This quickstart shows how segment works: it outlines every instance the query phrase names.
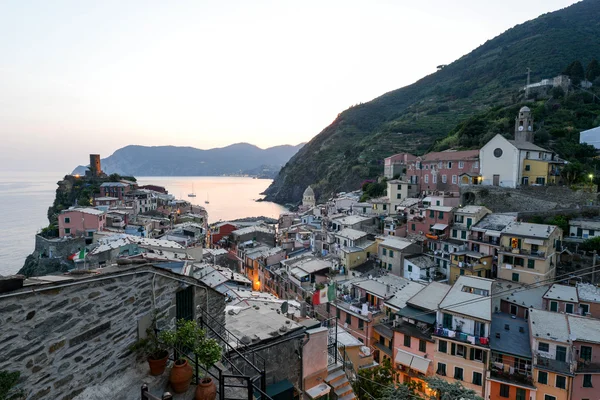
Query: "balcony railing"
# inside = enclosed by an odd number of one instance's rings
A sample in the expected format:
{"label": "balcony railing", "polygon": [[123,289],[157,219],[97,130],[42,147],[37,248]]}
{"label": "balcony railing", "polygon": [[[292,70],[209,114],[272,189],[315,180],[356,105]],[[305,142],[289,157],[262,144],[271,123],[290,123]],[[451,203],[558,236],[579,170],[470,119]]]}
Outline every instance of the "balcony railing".
{"label": "balcony railing", "polygon": [[524,385],[533,386],[533,380],[530,372],[526,374],[519,372],[515,371],[512,373],[506,372],[502,369],[497,368],[493,366],[490,370],[490,374],[492,378],[501,380],[503,381],[515,383]]}
{"label": "balcony railing", "polygon": [[469,240],[485,244],[491,244],[489,245],[499,246],[501,241],[497,238],[488,237],[484,236],[473,235],[469,235],[468,238]]}
{"label": "balcony railing", "polygon": [[540,258],[544,259],[546,253],[542,251],[532,251],[527,249],[519,248],[514,248],[503,246],[502,245],[500,251],[502,252],[528,256]]}
{"label": "balcony railing", "polygon": [[600,363],[596,363],[589,361],[585,360],[581,360],[577,362],[577,366],[576,371],[579,372],[600,372]]}
{"label": "balcony railing", "polygon": [[567,374],[571,373],[571,364],[566,361],[561,361],[546,357],[537,355],[535,364],[539,367],[557,372],[563,373],[567,373]]}
{"label": "balcony railing", "polygon": [[474,336],[463,332],[453,331],[448,329],[442,328],[436,328],[434,331],[434,335],[444,337],[451,338],[455,340],[476,345],[485,346],[489,346],[489,338],[485,337]]}

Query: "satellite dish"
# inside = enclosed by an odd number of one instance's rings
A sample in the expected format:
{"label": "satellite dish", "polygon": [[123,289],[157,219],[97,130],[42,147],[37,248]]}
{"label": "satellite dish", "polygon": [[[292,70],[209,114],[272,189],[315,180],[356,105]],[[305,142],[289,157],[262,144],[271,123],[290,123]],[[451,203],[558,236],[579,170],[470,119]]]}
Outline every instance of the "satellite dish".
{"label": "satellite dish", "polygon": [[281,310],[282,314],[287,314],[289,306],[287,301],[283,302],[281,306]]}

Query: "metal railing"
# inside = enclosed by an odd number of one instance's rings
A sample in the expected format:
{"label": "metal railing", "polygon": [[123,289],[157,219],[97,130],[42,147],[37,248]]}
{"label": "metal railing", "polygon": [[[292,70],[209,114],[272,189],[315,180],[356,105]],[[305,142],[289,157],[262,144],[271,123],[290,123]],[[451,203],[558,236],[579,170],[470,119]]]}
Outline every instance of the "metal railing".
{"label": "metal railing", "polygon": [[567,361],[561,361],[547,357],[542,356],[537,354],[535,361],[536,366],[558,372],[567,373],[567,374],[571,373],[571,363]]}
{"label": "metal railing", "polygon": [[143,384],[141,388],[141,399],[144,400],[171,400],[173,399],[173,395],[169,392],[165,392],[161,397],[157,397],[153,395],[149,392],[149,389],[147,384]]}

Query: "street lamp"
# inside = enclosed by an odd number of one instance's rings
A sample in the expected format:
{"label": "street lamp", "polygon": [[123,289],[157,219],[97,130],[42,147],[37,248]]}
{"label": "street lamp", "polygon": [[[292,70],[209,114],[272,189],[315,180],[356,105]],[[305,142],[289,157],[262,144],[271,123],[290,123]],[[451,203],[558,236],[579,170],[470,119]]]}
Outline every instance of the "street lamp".
{"label": "street lamp", "polygon": [[593,182],[594,175],[592,174],[590,174],[588,175],[590,179],[590,183],[594,183]]}

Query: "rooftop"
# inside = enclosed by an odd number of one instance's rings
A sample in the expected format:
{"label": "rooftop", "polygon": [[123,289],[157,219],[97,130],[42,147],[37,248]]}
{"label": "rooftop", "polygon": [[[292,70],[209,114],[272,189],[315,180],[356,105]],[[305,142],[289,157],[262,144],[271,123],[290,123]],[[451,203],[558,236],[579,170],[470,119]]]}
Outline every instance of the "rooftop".
{"label": "rooftop", "polygon": [[584,229],[600,230],[600,220],[598,219],[572,219],[568,221],[570,226],[580,227]]}
{"label": "rooftop", "polygon": [[[460,276],[450,290],[443,299],[439,305],[440,309],[488,321],[491,319],[491,296],[492,286],[494,281],[490,279],[471,276]],[[483,291],[487,291],[488,295],[486,296],[473,292],[478,290]]]}
{"label": "rooftop", "polygon": [[431,282],[407,301],[408,304],[427,310],[436,310],[443,299],[450,290],[452,286],[437,282]]}
{"label": "rooftop", "polygon": [[566,343],[570,343],[570,337],[568,324],[566,315],[562,313],[552,312],[534,309],[529,309],[529,315],[531,331],[531,335],[534,339],[545,340],[551,340]]}
{"label": "rooftop", "polygon": [[542,238],[547,239],[557,228],[556,226],[552,225],[529,223],[521,222],[511,222],[503,231],[504,234],[514,235],[528,237],[538,238]]}
{"label": "rooftop", "polygon": [[579,302],[577,288],[570,286],[558,284],[553,284],[546,292],[543,297],[544,299],[557,300],[571,302]]}
{"label": "rooftop", "polygon": [[490,337],[490,346],[491,350],[524,358],[531,359],[531,349],[529,337],[529,323],[524,319],[520,318],[504,313],[494,313],[492,317]]}
{"label": "rooftop", "polygon": [[126,184],[121,182],[105,182],[101,184],[100,187],[128,187],[130,186]]}
{"label": "rooftop", "polygon": [[460,214],[468,214],[470,215],[479,213],[483,211],[488,211],[487,207],[481,206],[469,205],[455,210],[455,213]]}
{"label": "rooftop", "polygon": [[289,267],[290,272],[293,268],[298,268],[307,273],[310,274],[326,269],[333,267],[333,265],[329,259],[319,258],[315,256],[310,255],[308,256],[300,257],[289,259],[282,262]]}
{"label": "rooftop", "polygon": [[508,225],[516,220],[516,216],[507,214],[488,214],[477,223],[473,225],[471,229],[477,231],[484,232],[488,230],[493,231],[502,231]]}
{"label": "rooftop", "polygon": [[[524,141],[509,140],[507,141],[518,149],[523,150],[530,150],[534,151],[551,153],[551,151],[543,148],[534,144],[530,142]],[[542,161],[544,160],[539,160]]]}
{"label": "rooftop", "polygon": [[585,317],[569,314],[567,316],[571,334],[570,338],[575,341],[591,342],[600,344],[600,320],[593,318]]}
{"label": "rooftop", "polygon": [[594,285],[588,283],[578,282],[577,287],[578,297],[580,301],[600,302],[600,288]]}
{"label": "rooftop", "polygon": [[398,250],[402,250],[413,244],[410,240],[392,236],[386,236],[384,240],[379,243],[379,246],[381,246]]}
{"label": "rooftop", "polygon": [[367,221],[369,221],[372,219],[367,217],[363,217],[359,215],[349,215],[351,216],[347,216],[339,218],[338,218],[332,221],[333,222],[344,225],[353,225]]}
{"label": "rooftop", "polygon": [[431,206],[427,207],[427,210],[432,210],[436,211],[449,212],[453,210],[454,208],[455,207],[431,205],[433,206]]}
{"label": "rooftop", "polygon": [[542,309],[543,303],[543,296],[549,287],[549,285],[547,285],[532,287],[528,285],[498,280],[494,282],[492,293],[494,297],[494,300],[501,300],[520,306],[529,308]]}
{"label": "rooftop", "polygon": [[385,302],[386,306],[389,306],[396,309],[401,309],[406,306],[408,300],[421,291],[425,286],[425,285],[415,281],[409,281],[406,285],[397,290],[391,298]]}
{"label": "rooftop", "polygon": [[401,309],[396,313],[403,317],[425,323],[430,325],[434,325],[436,321],[436,314],[432,311],[428,313],[416,308],[409,305],[407,305]]}
{"label": "rooftop", "polygon": [[423,269],[424,268],[428,268],[437,266],[436,265],[436,264],[432,258],[426,255],[422,254],[416,254],[414,255],[409,255],[405,256],[405,261],[409,261],[416,266]]}
{"label": "rooftop", "polygon": [[361,238],[367,236],[366,232],[349,228],[345,228],[338,232],[335,232],[335,235],[338,236],[351,240],[356,240]]}
{"label": "rooftop", "polygon": [[101,210],[95,209],[97,208],[84,207],[78,208],[72,207],[68,209],[61,211],[61,214],[65,214],[71,212],[79,212],[92,215],[100,215],[105,214],[105,212]]}
{"label": "rooftop", "polygon": [[240,229],[236,230],[232,232],[232,235],[236,236],[241,236],[247,234],[256,232],[269,233],[274,234],[274,232],[270,229],[269,228],[260,226],[253,225]]}
{"label": "rooftop", "polygon": [[[286,317],[279,312],[280,306],[255,300],[249,301],[250,305],[246,307],[228,306],[226,308],[225,320],[227,329],[243,343],[250,344],[255,344],[285,335],[291,332],[305,329],[302,325]],[[231,346],[237,346],[237,342],[231,342]]]}
{"label": "rooftop", "polygon": [[479,150],[471,150],[461,151],[447,150],[440,152],[432,152],[425,155],[420,158],[424,161],[447,161],[460,160],[471,159],[475,160],[479,158]]}

